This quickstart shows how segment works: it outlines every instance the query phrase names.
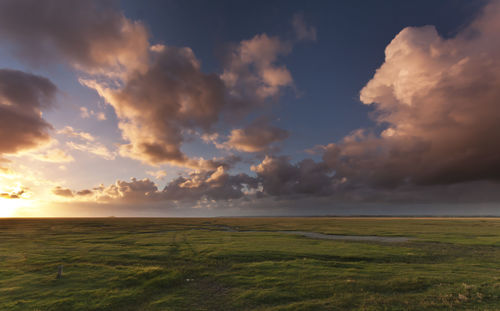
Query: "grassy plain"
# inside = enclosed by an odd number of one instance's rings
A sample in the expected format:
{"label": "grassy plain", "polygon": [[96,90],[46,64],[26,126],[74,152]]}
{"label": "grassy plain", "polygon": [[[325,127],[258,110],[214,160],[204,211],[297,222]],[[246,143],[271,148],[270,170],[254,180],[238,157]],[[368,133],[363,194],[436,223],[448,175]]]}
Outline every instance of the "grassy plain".
{"label": "grassy plain", "polygon": [[[174,218],[138,219],[108,218],[104,219],[0,219],[0,310],[27,311],[72,310],[393,310],[500,310],[500,219],[330,218]],[[310,231],[328,234],[395,236],[411,237],[411,241],[398,243],[322,240],[275,232],[288,230]],[[61,263],[64,267],[63,278],[56,279],[57,269]]]}

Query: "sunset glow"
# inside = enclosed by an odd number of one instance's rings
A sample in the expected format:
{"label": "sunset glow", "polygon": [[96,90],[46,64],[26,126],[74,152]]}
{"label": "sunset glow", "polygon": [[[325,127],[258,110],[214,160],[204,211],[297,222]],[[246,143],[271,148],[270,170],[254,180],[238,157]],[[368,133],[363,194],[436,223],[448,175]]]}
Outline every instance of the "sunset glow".
{"label": "sunset glow", "polygon": [[262,310],[500,310],[500,27],[500,0],[338,1],[278,0],[0,0],[0,311],[233,310],[243,311]]}
{"label": "sunset glow", "polygon": [[10,199],[0,198],[0,217],[9,217],[18,216],[16,212],[20,209],[23,208],[32,207],[34,202],[30,201],[31,200],[19,199]]}
{"label": "sunset glow", "polygon": [[12,187],[5,184],[0,184],[0,217],[10,217],[15,216],[18,209],[22,208],[31,207],[34,203],[29,199],[29,195],[21,186],[19,182]]}
{"label": "sunset glow", "polygon": [[[386,20],[383,6],[368,4],[361,12],[343,3],[313,4],[306,9],[299,4],[261,3],[253,10],[242,4],[226,12],[223,5],[204,3],[198,13],[182,5],[159,4],[144,8],[134,1],[50,1],[6,1],[0,2],[0,216],[42,216],[283,215],[420,214],[499,215],[500,131],[499,115],[500,89],[500,1],[421,3],[419,14],[397,7]],[[205,10],[217,19],[209,20],[199,13]],[[265,17],[248,12],[273,12]]]}

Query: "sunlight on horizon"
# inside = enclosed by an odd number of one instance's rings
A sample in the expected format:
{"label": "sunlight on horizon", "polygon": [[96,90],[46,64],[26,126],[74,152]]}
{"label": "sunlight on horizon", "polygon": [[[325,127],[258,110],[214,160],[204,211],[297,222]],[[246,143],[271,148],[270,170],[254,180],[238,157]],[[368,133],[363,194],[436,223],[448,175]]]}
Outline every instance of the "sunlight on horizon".
{"label": "sunlight on horizon", "polygon": [[20,199],[14,199],[0,198],[0,218],[5,217],[14,217],[18,214],[15,213],[22,208],[32,207],[33,206],[33,202],[32,200]]}
{"label": "sunlight on horizon", "polygon": [[31,198],[31,194],[26,188],[22,186],[20,182],[16,182],[14,186],[8,186],[4,185],[0,186],[0,194],[2,195],[0,198],[0,217],[15,217],[20,210],[25,208],[34,207],[34,202]]}

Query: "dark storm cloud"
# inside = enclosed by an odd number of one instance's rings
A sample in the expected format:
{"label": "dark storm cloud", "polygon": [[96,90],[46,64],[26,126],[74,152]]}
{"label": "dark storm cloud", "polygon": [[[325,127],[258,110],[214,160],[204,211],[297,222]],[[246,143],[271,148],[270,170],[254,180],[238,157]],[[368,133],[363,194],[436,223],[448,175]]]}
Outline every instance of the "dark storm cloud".
{"label": "dark storm cloud", "polygon": [[53,127],[42,118],[41,110],[52,106],[56,96],[57,88],[51,81],[43,77],[15,70],[4,69],[0,69],[0,154],[11,153],[15,153],[19,151],[36,147],[49,141],[50,137],[48,131]]}

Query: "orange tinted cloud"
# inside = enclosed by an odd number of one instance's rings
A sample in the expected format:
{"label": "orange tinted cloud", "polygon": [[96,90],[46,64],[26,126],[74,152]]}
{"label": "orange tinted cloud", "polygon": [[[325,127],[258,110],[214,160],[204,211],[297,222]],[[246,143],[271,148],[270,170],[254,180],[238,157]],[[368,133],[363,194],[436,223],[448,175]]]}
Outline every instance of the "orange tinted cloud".
{"label": "orange tinted cloud", "polygon": [[18,199],[22,197],[22,196],[25,192],[25,190],[17,190],[19,191],[8,192],[4,192],[0,193],[0,198],[9,199]]}
{"label": "orange tinted cloud", "polygon": [[74,195],[73,191],[71,189],[65,188],[58,186],[51,191],[55,194],[55,195],[65,197],[73,197]]}
{"label": "orange tinted cloud", "polygon": [[80,131],[78,131],[74,129],[70,126],[66,126],[62,129],[57,131],[58,134],[61,134],[66,135],[70,137],[78,138],[87,141],[94,141],[95,139],[91,134],[86,132]]}
{"label": "orange tinted cloud", "polygon": [[[291,52],[292,44],[279,38],[261,34],[235,45],[225,62],[222,75],[204,73],[198,60],[189,47],[182,48],[150,43],[150,34],[141,22],[127,19],[112,1],[16,1],[8,0],[0,3],[0,38],[10,42],[16,56],[37,65],[63,60],[84,74],[81,83],[97,90],[115,110],[123,137],[128,143],[120,146],[120,154],[153,165],[166,163],[200,169],[213,169],[217,167],[211,160],[190,158],[181,151],[185,133],[195,130],[213,134],[215,124],[223,117],[227,119],[239,119],[250,111],[261,106],[265,100],[277,97],[282,89],[293,86],[293,79],[288,69],[278,63],[278,58]],[[294,18],[294,26],[301,40],[311,36],[315,31],[299,18]],[[71,143],[72,148],[97,153],[91,146]],[[96,113],[84,107],[81,112],[84,119]],[[64,134],[75,136],[80,134],[63,129]],[[283,138],[283,132],[273,128],[272,134],[281,134],[279,139]],[[24,18],[29,12],[38,12],[28,19]],[[102,113],[95,117],[107,119]]]}
{"label": "orange tinted cloud", "polygon": [[258,119],[244,129],[235,129],[231,131],[228,141],[221,146],[246,152],[260,152],[268,150],[273,143],[281,141],[287,138],[289,134],[287,131],[271,125],[269,124],[267,119]]}
{"label": "orange tinted cloud", "polygon": [[362,130],[356,131],[337,144],[331,144],[326,147],[325,161],[338,175],[354,183],[365,183],[382,186],[397,186],[411,184],[445,184],[481,180],[500,180],[500,124],[499,120],[500,112],[500,42],[497,35],[500,30],[500,2],[496,1],[486,6],[481,16],[454,37],[448,39],[441,37],[433,26],[409,27],[402,30],[385,49],[385,61],[365,87],[361,90],[360,99],[365,104],[375,106],[375,121],[386,129],[379,135]]}
{"label": "orange tinted cloud", "polygon": [[49,80],[43,77],[14,70],[4,69],[0,69],[0,154],[13,153],[28,149],[34,148],[47,143],[50,141],[49,130],[53,127],[43,119],[41,110],[52,106],[54,102],[57,90],[56,86]]}
{"label": "orange tinted cloud", "polygon": [[260,34],[248,40],[241,41],[231,52],[226,62],[225,69],[221,77],[229,89],[231,95],[244,101],[259,101],[277,95],[282,88],[293,85],[293,81],[290,71],[284,66],[277,64],[278,57],[290,53],[292,48],[291,44],[282,40],[277,37],[270,37],[265,34]]}
{"label": "orange tinted cloud", "polygon": [[75,191],[60,187],[53,188],[53,194],[80,201],[110,203],[111,202],[123,203],[138,202],[177,201],[196,201],[204,199],[211,200],[229,200],[243,198],[247,189],[256,189],[258,180],[245,174],[230,175],[222,165],[216,169],[190,173],[187,177],[180,177],[176,178],[167,184],[163,190],[159,190],[156,184],[148,178],[142,179],[131,178],[130,181],[117,180],[114,184],[108,186],[102,185],[96,187],[91,190],[87,189],[79,191]]}
{"label": "orange tinted cloud", "polygon": [[114,75],[131,70],[135,70],[143,68],[147,62],[148,44],[149,35],[145,27],[140,22],[128,20],[115,5],[113,1],[86,1],[70,0],[66,1],[50,0],[46,1],[28,0],[21,1],[13,0],[0,1],[0,38],[16,43],[13,46],[15,55],[36,65],[45,64],[49,61],[60,62],[62,58],[80,70],[90,73],[96,73],[108,75]]}
{"label": "orange tinted cloud", "polygon": [[101,95],[113,106],[120,120],[119,125],[125,139],[131,143],[121,146],[121,154],[153,164],[170,162],[179,164],[190,163],[189,159],[181,152],[180,147],[183,141],[182,129],[197,128],[209,129],[218,120],[221,110],[225,104],[223,82],[215,75],[201,72],[200,65],[193,52],[188,48],[165,47],[162,51],[154,53],[153,61],[146,72],[137,71],[129,76],[123,88],[116,89],[108,88],[104,85],[99,85],[94,81],[83,81],[89,86],[94,87],[99,90]]}

